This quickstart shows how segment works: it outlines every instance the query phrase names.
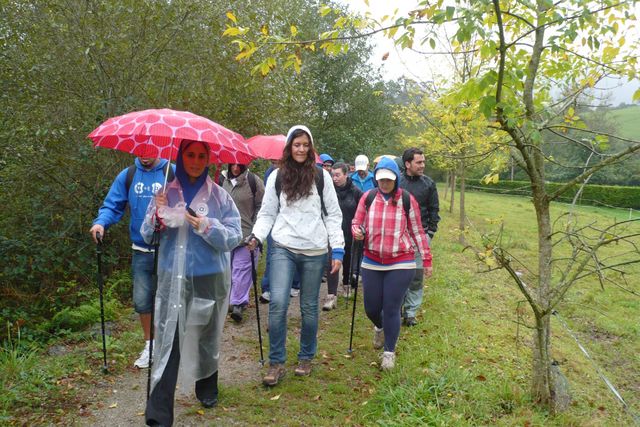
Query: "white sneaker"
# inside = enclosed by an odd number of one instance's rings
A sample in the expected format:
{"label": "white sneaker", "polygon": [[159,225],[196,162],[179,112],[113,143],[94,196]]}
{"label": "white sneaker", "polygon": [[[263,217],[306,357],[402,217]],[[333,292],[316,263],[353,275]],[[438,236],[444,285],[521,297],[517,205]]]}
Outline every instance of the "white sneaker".
{"label": "white sneaker", "polygon": [[270,292],[268,291],[266,291],[262,293],[260,297],[260,302],[265,303],[271,302],[270,301]]}
{"label": "white sneaker", "polygon": [[146,341],[145,347],[144,348],[140,354],[138,358],[134,363],[134,367],[141,368],[147,368],[149,367],[149,363],[150,355],[149,353],[150,341]]}
{"label": "white sneaker", "polygon": [[292,288],[290,292],[290,296],[292,297],[296,297],[299,296],[300,292],[300,290],[298,289]]}
{"label": "white sneaker", "polygon": [[379,329],[378,328],[374,326],[374,334],[373,345],[374,349],[382,349],[384,346],[384,332],[383,328]]}
{"label": "white sneaker", "polygon": [[337,296],[332,294],[328,294],[325,299],[324,306],[323,304],[322,310],[325,311],[329,311],[337,307]]}
{"label": "white sneaker", "polygon": [[395,364],[395,354],[394,352],[384,351],[381,357],[381,364],[380,366],[382,370],[390,370],[394,368]]}

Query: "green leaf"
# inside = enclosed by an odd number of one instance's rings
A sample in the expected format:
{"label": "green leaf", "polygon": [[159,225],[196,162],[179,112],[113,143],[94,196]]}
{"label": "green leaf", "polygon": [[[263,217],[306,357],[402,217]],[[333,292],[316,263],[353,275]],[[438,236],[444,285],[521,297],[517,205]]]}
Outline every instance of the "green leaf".
{"label": "green leaf", "polygon": [[491,117],[494,111],[496,104],[496,100],[495,96],[488,95],[490,96],[485,96],[481,99],[479,104],[479,108],[482,114],[487,118]]}
{"label": "green leaf", "polygon": [[447,6],[446,9],[445,15],[447,20],[451,20],[453,17],[455,11],[455,7],[451,6]]}
{"label": "green leaf", "polygon": [[640,100],[640,88],[634,92],[632,99],[633,102],[639,102]]}
{"label": "green leaf", "polygon": [[429,41],[429,43],[432,49],[435,49],[436,47],[436,41],[432,38],[430,38]]}

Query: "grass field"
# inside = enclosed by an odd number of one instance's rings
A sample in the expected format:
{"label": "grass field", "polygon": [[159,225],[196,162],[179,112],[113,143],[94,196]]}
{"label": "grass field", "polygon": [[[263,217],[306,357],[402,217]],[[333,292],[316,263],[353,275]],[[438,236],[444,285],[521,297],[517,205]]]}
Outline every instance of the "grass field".
{"label": "grass field", "polygon": [[631,107],[611,110],[610,115],[616,122],[618,126],[617,128],[622,136],[627,138],[636,140],[640,139],[640,106],[633,106]]}
{"label": "grass field", "polygon": [[[566,413],[552,417],[532,404],[529,392],[530,376],[530,331],[518,323],[531,319],[522,296],[504,271],[487,272],[457,241],[457,215],[443,211],[448,202],[441,200],[443,218],[433,243],[434,277],[426,282],[425,300],[417,327],[402,329],[398,348],[397,368],[387,374],[377,369],[378,353],[371,347],[372,327],[358,304],[353,354],[347,358],[349,313],[341,299],[339,309],[321,315],[318,355],[311,377],[302,379],[290,375],[277,387],[267,390],[259,384],[223,388],[220,407],[202,414],[193,412],[194,425],[285,425],[289,426],[342,425],[413,426],[421,425],[456,426],[498,425],[616,426],[633,425],[633,421],[599,377],[593,365],[581,352],[573,339],[556,319],[552,319],[552,352],[568,382],[573,401]],[[558,311],[590,353],[597,365],[616,387],[633,410],[640,411],[640,372],[638,368],[640,299],[614,286],[600,287],[597,281],[588,280],[572,289]],[[503,244],[524,264],[532,265],[536,255],[535,218],[531,204],[526,198],[482,193],[467,193],[467,210],[472,227],[467,238],[472,241],[481,233],[492,233],[504,222]],[[59,400],[64,391],[64,369],[57,365],[46,377],[47,383],[63,385],[49,387],[37,396],[44,401],[48,397]],[[612,222],[617,215],[614,211],[590,207],[577,209],[581,222]],[[81,364],[80,380],[89,382],[97,380],[86,367],[87,362],[69,357],[69,364]],[[125,344],[136,337],[127,331],[121,342],[123,360],[132,360],[135,352]],[[626,286],[640,292],[639,270],[636,266],[634,275],[627,278]],[[297,352],[297,339],[290,334],[288,353],[292,364]],[[34,407],[34,419],[41,419],[48,406]],[[14,392],[25,402],[34,391],[26,390]],[[560,204],[553,209],[554,218],[560,216],[568,207]],[[29,364],[46,370],[47,358]],[[3,396],[6,409],[7,390]],[[133,326],[124,330],[138,330]]]}

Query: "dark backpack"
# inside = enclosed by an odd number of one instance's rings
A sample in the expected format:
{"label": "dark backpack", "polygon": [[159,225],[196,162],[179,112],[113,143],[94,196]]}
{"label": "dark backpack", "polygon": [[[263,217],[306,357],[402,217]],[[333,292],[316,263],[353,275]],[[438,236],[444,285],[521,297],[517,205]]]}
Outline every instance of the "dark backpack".
{"label": "dark backpack", "polygon": [[[403,210],[404,210],[407,223],[407,227],[409,227],[409,214],[411,206],[410,201],[410,196],[408,191],[399,188],[398,191],[402,191],[401,195],[403,204]],[[370,190],[365,199],[366,213],[368,211],[372,203],[379,191],[376,187],[375,189]]]}
{"label": "dark backpack", "polygon": [[[324,201],[323,196],[324,182],[323,169],[319,167],[316,167],[316,171],[315,182],[318,193],[321,203],[321,210],[323,215],[326,216],[328,215]],[[279,199],[281,192],[281,183],[280,174],[278,173],[276,177],[275,186],[276,193],[279,201]]]}
{"label": "dark backpack", "polygon": [[[127,169],[126,182],[125,181],[127,195],[128,195],[130,187],[132,183],[135,173],[138,167],[134,164]],[[172,182],[175,176],[173,169],[168,161],[163,169],[163,173],[166,177],[167,173],[168,168],[168,173],[167,182]]]}
{"label": "dark backpack", "polygon": [[[248,170],[247,179],[250,188],[252,192],[253,202],[254,212],[255,210],[256,205],[255,198],[256,198],[257,186],[255,174]],[[218,184],[222,187],[224,182],[226,178],[224,175],[220,174]]]}

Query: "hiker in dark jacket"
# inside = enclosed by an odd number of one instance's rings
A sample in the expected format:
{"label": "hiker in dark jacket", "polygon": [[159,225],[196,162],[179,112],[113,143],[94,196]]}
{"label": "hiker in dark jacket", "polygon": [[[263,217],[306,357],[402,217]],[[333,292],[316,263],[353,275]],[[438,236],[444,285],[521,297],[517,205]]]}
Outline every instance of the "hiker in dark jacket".
{"label": "hiker in dark jacket", "polygon": [[[342,283],[345,293],[350,285],[350,268],[352,239],[351,226],[351,222],[354,216],[360,199],[363,193],[359,188],[354,185],[349,175],[349,171],[348,167],[345,163],[339,162],[332,165],[332,177],[342,215],[342,228],[345,240],[345,253],[343,261],[342,274]],[[337,303],[337,293],[339,277],[339,271],[328,276],[328,293],[323,306],[323,310],[328,311],[336,307]]]}
{"label": "hiker in dark jacket", "polygon": [[[435,182],[429,177],[424,174],[425,158],[422,151],[416,148],[408,148],[403,154],[402,158],[405,165],[405,169],[400,182],[400,187],[411,193],[420,205],[421,221],[430,244],[433,237],[437,231],[439,219],[439,200]],[[416,274],[406,294],[404,302],[403,321],[406,326],[413,326],[417,324],[416,316],[423,299],[423,271],[421,267],[420,253],[416,250]]]}

